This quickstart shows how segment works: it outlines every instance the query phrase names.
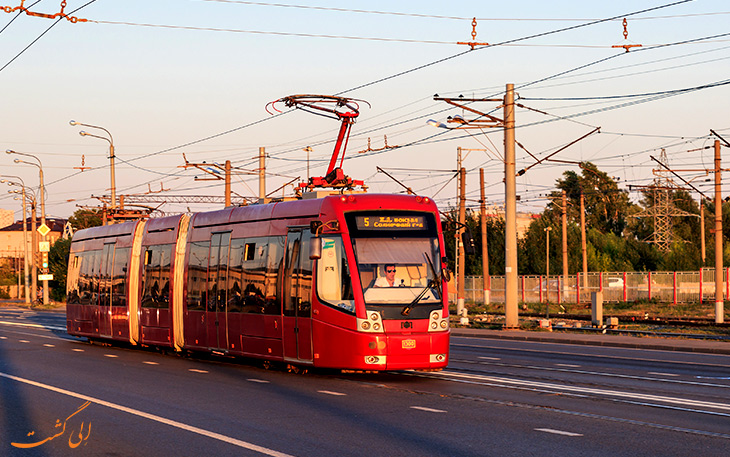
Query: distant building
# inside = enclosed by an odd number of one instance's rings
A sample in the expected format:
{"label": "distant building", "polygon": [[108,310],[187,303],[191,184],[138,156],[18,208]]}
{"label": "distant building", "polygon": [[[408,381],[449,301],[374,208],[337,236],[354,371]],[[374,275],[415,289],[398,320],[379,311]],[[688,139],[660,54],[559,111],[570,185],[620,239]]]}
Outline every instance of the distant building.
{"label": "distant building", "polygon": [[0,209],[0,228],[6,227],[12,225],[14,221],[14,211],[10,210],[2,209]]}
{"label": "distant building", "polygon": [[[528,230],[530,225],[534,220],[539,218],[540,214],[528,213],[522,213],[518,212],[516,215],[516,229],[518,238],[523,238]],[[505,215],[503,211],[492,209],[487,211],[487,217],[504,219]],[[480,211],[475,211],[470,214],[478,221],[480,217]]]}
{"label": "distant building", "polygon": [[[22,221],[17,221],[7,226],[0,228],[0,258],[18,258],[24,256],[23,235],[23,226]],[[46,218],[46,224],[52,230],[47,234],[47,239],[51,245],[59,238],[63,235],[66,219],[50,218]],[[29,244],[31,241],[31,221],[29,217],[27,221],[27,225]],[[37,232],[37,239],[41,241],[41,236]],[[37,221],[37,227],[40,227],[40,218]]]}

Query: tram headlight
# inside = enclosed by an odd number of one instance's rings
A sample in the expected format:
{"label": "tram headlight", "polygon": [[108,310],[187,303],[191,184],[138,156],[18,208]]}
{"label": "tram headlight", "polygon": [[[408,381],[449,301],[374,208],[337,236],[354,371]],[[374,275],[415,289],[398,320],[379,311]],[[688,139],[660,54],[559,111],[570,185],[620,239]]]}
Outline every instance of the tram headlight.
{"label": "tram headlight", "polygon": [[370,323],[366,321],[364,321],[363,323],[362,321],[361,328],[364,330],[369,330],[370,326]]}
{"label": "tram headlight", "polygon": [[435,330],[436,329],[438,328],[438,324],[436,322],[432,322],[431,324],[431,328]]}
{"label": "tram headlight", "polygon": [[440,325],[442,329],[446,329],[448,326],[448,322],[446,320],[442,320],[444,321],[441,321]]}
{"label": "tram headlight", "polygon": [[374,321],[377,321],[379,317],[380,316],[376,313],[372,313],[370,316],[370,319]]}
{"label": "tram headlight", "polygon": [[433,313],[432,311],[431,318],[433,320],[438,320],[440,316],[438,311],[434,311]]}
{"label": "tram headlight", "polygon": [[374,323],[373,326],[373,330],[380,330],[380,324],[378,323]]}

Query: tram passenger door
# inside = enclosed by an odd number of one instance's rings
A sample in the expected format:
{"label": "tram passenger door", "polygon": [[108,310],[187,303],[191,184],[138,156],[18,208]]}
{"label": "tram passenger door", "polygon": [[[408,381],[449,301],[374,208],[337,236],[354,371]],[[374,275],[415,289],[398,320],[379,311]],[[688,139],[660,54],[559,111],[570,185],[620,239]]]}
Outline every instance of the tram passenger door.
{"label": "tram passenger door", "polygon": [[206,316],[208,344],[208,348],[228,350],[227,297],[228,289],[227,285],[230,241],[231,232],[224,233],[214,233],[211,237],[208,284],[208,289],[206,309]]}
{"label": "tram passenger door", "polygon": [[103,247],[100,266],[99,287],[98,327],[100,336],[112,336],[112,320],[111,279],[115,247],[115,243],[106,243]]}
{"label": "tram passenger door", "polygon": [[284,275],[282,296],[284,297],[283,315],[283,335],[284,355],[285,359],[301,361],[312,361],[311,303],[312,291],[312,262],[309,257],[309,240],[311,236],[310,232],[299,229],[290,229],[287,238],[286,265]]}

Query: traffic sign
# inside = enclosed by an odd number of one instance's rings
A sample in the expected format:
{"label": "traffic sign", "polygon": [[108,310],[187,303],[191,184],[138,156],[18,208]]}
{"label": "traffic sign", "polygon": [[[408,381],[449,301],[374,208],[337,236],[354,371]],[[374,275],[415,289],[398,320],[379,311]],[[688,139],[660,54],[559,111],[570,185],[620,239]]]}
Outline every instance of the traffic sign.
{"label": "traffic sign", "polygon": [[42,236],[46,236],[51,230],[46,224],[41,224],[37,229],[37,230]]}
{"label": "traffic sign", "polygon": [[53,280],[53,274],[39,274],[38,276],[38,280],[43,281],[49,281]]}
{"label": "traffic sign", "polygon": [[39,252],[49,252],[50,250],[50,242],[48,241],[42,241],[40,242],[39,243]]}

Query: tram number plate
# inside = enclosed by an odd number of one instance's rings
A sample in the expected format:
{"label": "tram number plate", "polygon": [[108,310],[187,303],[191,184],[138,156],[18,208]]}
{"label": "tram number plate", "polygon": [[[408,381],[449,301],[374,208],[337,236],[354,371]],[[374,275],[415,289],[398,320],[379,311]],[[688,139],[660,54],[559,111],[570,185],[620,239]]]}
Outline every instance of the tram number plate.
{"label": "tram number plate", "polygon": [[416,346],[416,340],[412,339],[405,339],[407,340],[402,340],[402,348],[405,349],[414,349]]}

